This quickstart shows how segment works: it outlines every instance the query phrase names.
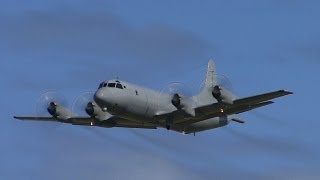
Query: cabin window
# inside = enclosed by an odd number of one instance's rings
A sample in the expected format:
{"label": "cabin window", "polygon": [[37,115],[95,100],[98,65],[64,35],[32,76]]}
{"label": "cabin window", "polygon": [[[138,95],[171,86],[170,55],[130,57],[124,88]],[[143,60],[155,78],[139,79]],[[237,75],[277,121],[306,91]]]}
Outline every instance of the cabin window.
{"label": "cabin window", "polygon": [[136,89],[135,91],[136,95],[138,95],[138,91]]}

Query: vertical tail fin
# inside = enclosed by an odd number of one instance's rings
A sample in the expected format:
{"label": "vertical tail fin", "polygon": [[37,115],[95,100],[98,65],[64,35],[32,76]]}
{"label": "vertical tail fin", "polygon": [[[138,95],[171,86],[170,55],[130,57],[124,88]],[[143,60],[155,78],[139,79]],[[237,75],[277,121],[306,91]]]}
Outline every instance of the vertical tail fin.
{"label": "vertical tail fin", "polygon": [[217,82],[216,76],[213,74],[216,74],[216,70],[215,65],[212,59],[210,59],[208,63],[208,67],[206,76],[205,85],[207,87],[213,87]]}
{"label": "vertical tail fin", "polygon": [[206,80],[205,78],[204,86],[202,86],[201,92],[196,96],[197,102],[199,106],[211,104],[215,102],[214,98],[212,95],[212,89],[217,83],[216,69],[215,65],[212,59],[210,59],[208,63],[208,67],[206,75]]}

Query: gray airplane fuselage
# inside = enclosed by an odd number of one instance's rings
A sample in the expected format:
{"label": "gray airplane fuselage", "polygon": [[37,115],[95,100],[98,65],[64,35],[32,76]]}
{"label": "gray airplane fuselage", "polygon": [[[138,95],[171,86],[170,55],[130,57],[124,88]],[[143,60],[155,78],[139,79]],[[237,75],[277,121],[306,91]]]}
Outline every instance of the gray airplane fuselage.
{"label": "gray airplane fuselage", "polygon": [[[160,127],[165,127],[168,116],[161,119],[155,117],[164,113],[176,111],[178,109],[169,101],[172,99],[171,94],[166,93],[143,87],[133,84],[127,82],[114,80],[110,80],[103,83],[95,93],[94,98],[97,104],[103,109],[107,110],[111,114],[122,118],[141,123],[146,123],[151,122],[156,124]],[[223,126],[228,124],[228,117],[215,117],[217,118],[212,118],[188,125],[184,126],[172,126],[172,130],[175,130],[181,132],[196,132]],[[199,95],[190,97],[193,100],[197,106],[208,104],[216,102],[216,100],[210,95],[206,96],[200,93]],[[121,84],[122,88],[112,87],[108,87],[109,83]],[[206,104],[200,104],[200,102],[204,103]]]}

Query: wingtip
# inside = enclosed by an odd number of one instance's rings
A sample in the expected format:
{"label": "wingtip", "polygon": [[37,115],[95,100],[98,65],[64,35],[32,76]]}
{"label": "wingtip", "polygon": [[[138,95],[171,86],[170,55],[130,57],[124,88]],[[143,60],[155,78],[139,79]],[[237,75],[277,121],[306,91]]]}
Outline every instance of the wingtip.
{"label": "wingtip", "polygon": [[287,95],[293,94],[293,92],[288,90],[280,90],[279,92],[285,93]]}
{"label": "wingtip", "polygon": [[284,92],[286,92],[288,94],[295,94],[293,92],[288,90],[284,90]]}
{"label": "wingtip", "polygon": [[19,120],[23,120],[21,117],[17,116],[13,116],[13,118]]}
{"label": "wingtip", "polygon": [[21,120],[18,116],[13,116],[14,119]]}

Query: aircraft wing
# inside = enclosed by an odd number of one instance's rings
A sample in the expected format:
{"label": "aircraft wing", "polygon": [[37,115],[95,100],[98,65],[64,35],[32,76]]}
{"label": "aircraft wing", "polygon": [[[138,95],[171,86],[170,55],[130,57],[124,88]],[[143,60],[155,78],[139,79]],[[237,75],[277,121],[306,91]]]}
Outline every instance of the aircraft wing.
{"label": "aircraft wing", "polygon": [[234,104],[238,105],[247,104],[253,104],[262,102],[266,101],[283,96],[291,94],[293,94],[292,92],[284,90],[278,90],[280,91],[276,91],[268,93],[258,95],[254,96],[247,97],[245,98],[241,98],[234,101]]}
{"label": "aircraft wing", "polygon": [[95,121],[95,118],[87,117],[75,117],[64,120],[54,117],[40,117],[22,116],[14,116],[14,118],[19,120],[36,121],[53,122],[70,123],[68,124],[79,125],[91,125],[91,122]]}
{"label": "aircraft wing", "polygon": [[[268,100],[277,98],[283,96],[288,95],[293,93],[288,91],[282,90],[278,90],[280,91],[276,91],[248,97],[242,98],[237,99],[233,101],[233,104],[225,106],[224,106],[219,103],[215,103],[211,105],[197,108],[196,110],[200,112],[200,113],[209,114],[210,114],[210,110],[212,112],[214,112],[214,109],[220,111],[221,108],[223,108],[225,112],[231,109],[246,109],[245,107],[249,108],[252,107],[257,107],[255,106],[261,107],[262,104],[267,103],[266,105],[271,104],[266,102],[272,102]],[[235,112],[239,112],[237,110],[235,111],[230,111],[230,114],[235,114]]]}
{"label": "aircraft wing", "polygon": [[[151,123],[135,122],[125,119],[114,116],[113,116],[108,119],[103,121],[96,120],[95,118],[83,118],[79,117],[75,118],[70,118],[70,121],[71,119],[73,125],[80,125],[95,126],[109,128],[113,127],[132,128],[152,129],[156,129],[157,127],[157,126]],[[91,123],[92,121],[92,125]]]}
{"label": "aircraft wing", "polygon": [[157,128],[157,126],[151,123],[142,123],[135,122],[121,118],[114,116],[110,116],[107,120],[101,121],[97,120],[96,118],[88,117],[73,117],[66,120],[63,120],[52,117],[22,117],[14,116],[15,119],[21,120],[42,121],[57,122],[66,123],[74,125],[91,126],[95,126],[108,128],[115,127],[134,128],[155,129]]}
{"label": "aircraft wing", "polygon": [[[258,105],[259,103],[266,102],[272,99],[291,94],[293,93],[288,91],[282,90],[278,90],[280,91],[276,91],[248,97],[242,98],[237,99],[233,101],[233,104],[225,106],[219,103],[215,103],[211,105],[205,106],[200,107],[196,108],[196,112],[197,112],[199,116],[204,115],[215,113],[215,111],[219,111],[223,108],[226,113],[226,110],[240,108],[248,106],[248,108],[252,106]],[[231,110],[230,114],[234,113]]]}
{"label": "aircraft wing", "polygon": [[[237,99],[233,101],[233,104],[225,106],[219,103],[216,103],[206,106],[199,107],[195,109],[196,113],[196,117],[193,117],[187,116],[181,111],[175,111],[171,113],[167,114],[163,114],[158,117],[160,118],[164,118],[164,117],[169,115],[174,117],[174,122],[172,122],[176,125],[186,125],[202,121],[207,119],[221,116],[225,116],[234,114],[238,114],[244,112],[257,108],[268,105],[273,103],[273,102],[269,100],[288,95],[293,93],[288,91],[282,90],[278,90],[280,91],[276,91],[262,94],[243,98]],[[221,112],[221,109],[223,109],[223,112]]]}
{"label": "aircraft wing", "polygon": [[20,117],[14,116],[15,119],[21,120],[25,120],[40,121],[56,121],[58,120],[53,117],[26,117],[28,116],[24,117],[22,116]]}
{"label": "aircraft wing", "polygon": [[[225,116],[229,115],[242,113],[248,111],[261,107],[274,103],[275,102],[270,101],[266,101],[266,102],[257,103],[257,104],[244,105],[240,105],[234,106],[236,105],[225,107],[223,112],[220,111],[221,107],[218,103],[213,104],[211,107],[210,105],[211,109],[212,109],[210,114],[204,115],[200,118],[189,119],[189,120],[177,122],[174,124],[179,125],[187,125],[202,121],[208,119],[216,117]],[[207,106],[206,108],[208,108]]]}

